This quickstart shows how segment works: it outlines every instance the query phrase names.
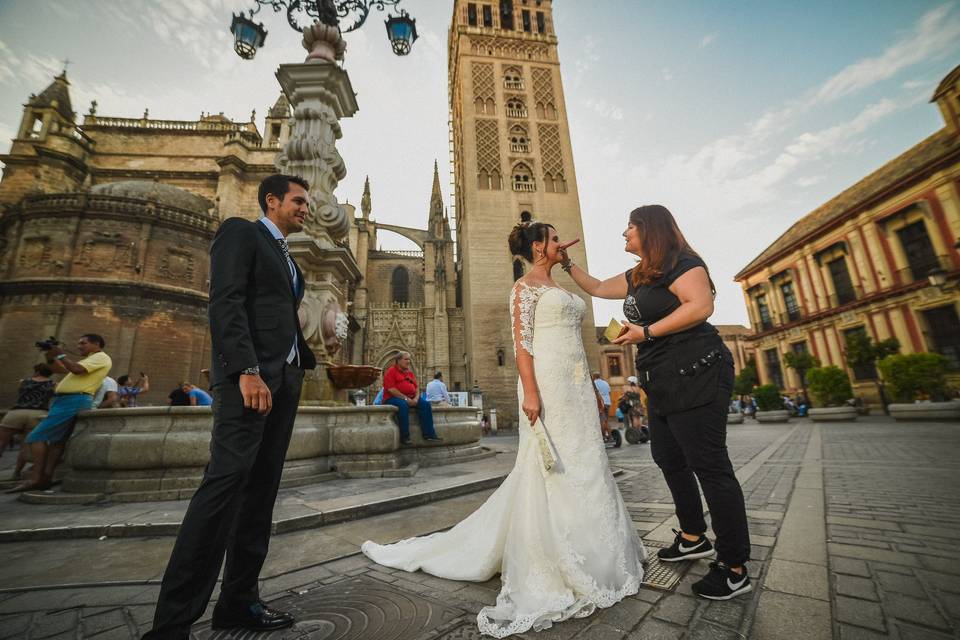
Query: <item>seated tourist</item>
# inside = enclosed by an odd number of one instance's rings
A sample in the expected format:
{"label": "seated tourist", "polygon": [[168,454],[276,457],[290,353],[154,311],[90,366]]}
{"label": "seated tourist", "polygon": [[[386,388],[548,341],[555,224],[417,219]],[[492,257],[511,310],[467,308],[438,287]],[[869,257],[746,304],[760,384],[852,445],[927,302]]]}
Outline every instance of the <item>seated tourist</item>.
{"label": "seated tourist", "polygon": [[409,412],[412,407],[416,409],[420,419],[421,431],[424,439],[428,441],[440,441],[434,430],[431,405],[426,399],[421,397],[416,378],[411,368],[411,358],[408,352],[398,352],[394,357],[394,364],[384,372],[384,404],[397,407],[397,414],[402,444],[410,444],[409,423]]}
{"label": "seated tourist", "polygon": [[[16,403],[0,420],[0,455],[5,450],[12,438],[18,435],[25,436],[46,416],[49,403],[54,393],[54,385],[51,368],[44,364],[36,364],[33,377],[21,379],[18,386],[18,395]],[[26,461],[26,447],[21,447],[12,478],[18,480]]]}
{"label": "seated tourist", "polygon": [[182,389],[187,395],[191,406],[212,406],[212,396],[192,383],[187,382],[183,384]]}
{"label": "seated tourist", "polygon": [[433,405],[442,405],[446,406],[450,405],[450,397],[446,386],[442,379],[442,373],[438,371],[434,374],[434,379],[427,384],[426,391],[426,399]]}

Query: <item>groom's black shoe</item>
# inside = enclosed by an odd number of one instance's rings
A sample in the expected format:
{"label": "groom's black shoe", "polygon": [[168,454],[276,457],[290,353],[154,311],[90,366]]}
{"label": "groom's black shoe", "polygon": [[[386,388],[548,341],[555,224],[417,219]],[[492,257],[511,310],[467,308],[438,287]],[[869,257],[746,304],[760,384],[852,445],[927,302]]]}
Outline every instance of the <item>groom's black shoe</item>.
{"label": "groom's black shoe", "polygon": [[697,541],[691,541],[684,539],[680,531],[673,529],[675,537],[674,543],[668,548],[658,550],[658,556],[661,561],[668,562],[673,562],[705,558],[711,556],[714,552],[711,544],[705,535],[701,535]]}
{"label": "groom's black shoe", "polygon": [[272,609],[259,600],[251,603],[245,608],[221,608],[219,604],[215,607],[212,618],[212,628],[241,628],[256,631],[271,631],[288,627],[294,624],[295,618],[288,613]]}

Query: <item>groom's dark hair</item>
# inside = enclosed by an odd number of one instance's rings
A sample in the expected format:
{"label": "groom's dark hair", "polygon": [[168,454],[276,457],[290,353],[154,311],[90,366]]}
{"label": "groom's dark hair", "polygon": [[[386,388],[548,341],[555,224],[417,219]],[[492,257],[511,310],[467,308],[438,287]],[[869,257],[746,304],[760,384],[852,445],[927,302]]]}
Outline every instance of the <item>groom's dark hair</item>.
{"label": "groom's dark hair", "polygon": [[264,214],[267,212],[267,195],[272,194],[282,201],[290,189],[289,185],[292,183],[299,185],[309,192],[309,183],[301,177],[297,176],[282,174],[273,174],[264,179],[260,184],[258,194],[258,202]]}

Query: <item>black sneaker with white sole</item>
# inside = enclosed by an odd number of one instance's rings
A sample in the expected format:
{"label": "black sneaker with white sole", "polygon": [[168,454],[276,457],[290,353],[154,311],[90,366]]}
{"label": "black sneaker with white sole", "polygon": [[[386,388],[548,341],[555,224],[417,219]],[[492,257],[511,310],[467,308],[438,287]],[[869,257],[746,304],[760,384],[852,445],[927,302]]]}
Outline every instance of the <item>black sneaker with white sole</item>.
{"label": "black sneaker with white sole", "polygon": [[675,535],[675,539],[672,545],[668,548],[660,549],[657,554],[660,560],[664,562],[673,562],[705,558],[711,556],[714,552],[713,547],[705,535],[701,535],[697,541],[689,541],[684,538],[679,530],[673,529]]}
{"label": "black sneaker with white sole", "polygon": [[707,575],[692,585],[692,589],[695,594],[701,597],[713,600],[728,600],[752,591],[752,585],[748,576],[746,567],[743,567],[743,572],[739,574],[733,571],[726,564],[719,562],[710,562],[710,570]]}

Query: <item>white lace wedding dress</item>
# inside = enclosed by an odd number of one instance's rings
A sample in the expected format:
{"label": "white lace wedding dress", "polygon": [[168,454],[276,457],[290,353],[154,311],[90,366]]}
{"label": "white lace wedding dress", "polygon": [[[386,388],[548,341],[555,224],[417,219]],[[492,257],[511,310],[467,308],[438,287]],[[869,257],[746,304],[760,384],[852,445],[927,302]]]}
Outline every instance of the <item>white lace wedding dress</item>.
{"label": "white lace wedding dress", "polygon": [[[555,448],[559,465],[550,473],[543,469],[538,441],[520,410],[519,447],[515,466],[502,484],[479,509],[450,530],[383,546],[367,540],[361,551],[379,564],[408,571],[420,570],[451,580],[486,581],[501,572],[502,586],[496,605],[482,608],[477,617],[480,632],[497,637],[547,628],[557,621],[590,615],[598,607],[605,608],[638,591],[642,580],[645,552],[624,505],[609,467],[601,435],[596,401],[582,343],[581,322],[586,307],[582,299],[556,287],[531,287],[518,282],[511,293],[515,346],[532,354],[542,401],[545,428]],[[518,382],[519,401],[522,406],[523,392]]]}

